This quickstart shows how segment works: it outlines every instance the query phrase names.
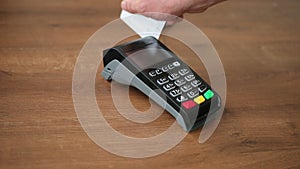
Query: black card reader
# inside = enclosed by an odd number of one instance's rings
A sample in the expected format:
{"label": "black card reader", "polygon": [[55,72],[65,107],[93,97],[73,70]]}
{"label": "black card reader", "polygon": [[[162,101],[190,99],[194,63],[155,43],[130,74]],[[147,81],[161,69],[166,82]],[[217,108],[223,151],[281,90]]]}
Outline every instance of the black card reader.
{"label": "black card reader", "polygon": [[204,124],[207,119],[208,113],[213,113],[220,109],[221,105],[221,100],[219,95],[196,73],[185,63],[163,44],[153,37],[147,37],[129,42],[104,50],[103,53],[104,70],[102,72],[102,76],[107,80],[113,80],[123,84],[130,85],[138,89],[171,114],[185,131],[191,131],[198,128]]}

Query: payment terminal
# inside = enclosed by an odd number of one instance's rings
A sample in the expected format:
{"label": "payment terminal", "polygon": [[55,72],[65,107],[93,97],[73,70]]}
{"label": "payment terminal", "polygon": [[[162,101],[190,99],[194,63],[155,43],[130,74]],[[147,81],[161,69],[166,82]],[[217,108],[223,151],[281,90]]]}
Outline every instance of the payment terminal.
{"label": "payment terminal", "polygon": [[103,51],[103,56],[104,68],[101,74],[107,80],[113,80],[122,84],[133,86],[151,98],[155,102],[162,107],[174,117],[182,128],[188,132],[198,128],[204,124],[207,119],[208,113],[215,113],[221,106],[221,100],[218,94],[196,73],[185,63],[161,42],[153,37],[147,37],[122,44]]}

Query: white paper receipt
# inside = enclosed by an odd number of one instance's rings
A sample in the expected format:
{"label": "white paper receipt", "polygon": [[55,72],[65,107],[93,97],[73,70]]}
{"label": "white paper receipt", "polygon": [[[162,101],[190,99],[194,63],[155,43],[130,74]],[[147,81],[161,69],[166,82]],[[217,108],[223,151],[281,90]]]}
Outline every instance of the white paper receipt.
{"label": "white paper receipt", "polygon": [[165,25],[166,21],[161,21],[153,19],[149,17],[144,16],[139,14],[133,14],[128,12],[124,10],[122,10],[120,17],[125,23],[141,37],[152,36],[156,38],[157,39],[159,39],[161,33]]}

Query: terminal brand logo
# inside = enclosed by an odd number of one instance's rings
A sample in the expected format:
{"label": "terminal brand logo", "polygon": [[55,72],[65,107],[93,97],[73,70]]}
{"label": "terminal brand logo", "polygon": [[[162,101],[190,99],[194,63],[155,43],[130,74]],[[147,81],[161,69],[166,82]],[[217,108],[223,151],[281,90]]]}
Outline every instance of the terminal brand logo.
{"label": "terminal brand logo", "polygon": [[[102,51],[106,49],[110,48],[119,42],[127,38],[136,35],[120,18],[105,25],[93,34],[88,40],[81,50],[74,69],[72,87],[72,92],[74,107],[81,125],[84,130],[91,139],[102,148],[109,152],[120,156],[132,158],[145,158],[155,156],[163,153],[171,149],[181,142],[188,133],[181,128],[176,121],[167,129],[161,133],[152,137],[142,138],[138,138],[122,134],[111,126],[104,117],[96,99],[95,90],[98,86],[95,86],[95,78],[103,78],[98,74],[100,65],[103,60]],[[213,45],[204,33],[198,28],[186,20],[182,20],[172,26],[166,28],[162,34],[177,40],[183,43],[187,46],[199,57],[206,69],[209,76],[211,87],[220,95],[222,102],[221,108],[214,114],[207,114],[210,121],[205,123],[201,130],[198,142],[203,144],[213,134],[219,123],[223,113],[226,100],[226,81],[223,66]],[[158,118],[163,113],[155,110],[153,104],[147,111],[155,111],[155,114],[147,113],[141,113],[132,106],[129,97],[129,87],[123,91],[128,97],[119,101],[118,93],[120,91],[115,88],[114,82],[112,82],[111,89],[112,103],[119,113],[128,120],[138,123],[148,123]],[[205,98],[209,98],[213,96],[213,92],[207,92],[203,98],[198,98],[194,101],[201,103]],[[120,109],[120,103],[129,106],[125,109]],[[187,107],[191,106],[187,102]]]}

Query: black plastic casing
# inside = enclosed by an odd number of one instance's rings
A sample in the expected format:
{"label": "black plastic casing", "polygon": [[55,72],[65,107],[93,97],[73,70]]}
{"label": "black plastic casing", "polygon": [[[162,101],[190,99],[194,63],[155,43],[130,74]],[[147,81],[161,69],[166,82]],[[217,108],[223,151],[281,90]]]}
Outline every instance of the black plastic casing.
{"label": "black plastic casing", "polygon": [[[219,95],[196,73],[177,56],[161,42],[153,37],[147,37],[129,42],[107,49],[103,51],[103,61],[105,66],[113,60],[117,60],[125,66],[141,80],[152,89],[160,96],[166,99],[166,102],[170,105],[183,117],[184,121],[187,125],[187,130],[191,131],[200,127],[204,124],[209,113],[213,113],[220,109],[221,105],[221,101]],[[214,92],[213,98],[207,100],[202,104],[196,106],[188,110],[184,108],[172,97],[162,89],[162,86],[158,85],[154,79],[148,75],[149,69],[154,69],[175,61],[179,61],[181,65],[189,68],[197,79],[201,80],[208,88]],[[138,65],[137,65],[129,59],[127,59],[128,55],[135,52],[140,50],[149,48],[150,47],[156,47],[165,51],[172,55],[172,58],[166,60],[160,63],[151,66],[151,68],[143,70],[140,69]]]}

